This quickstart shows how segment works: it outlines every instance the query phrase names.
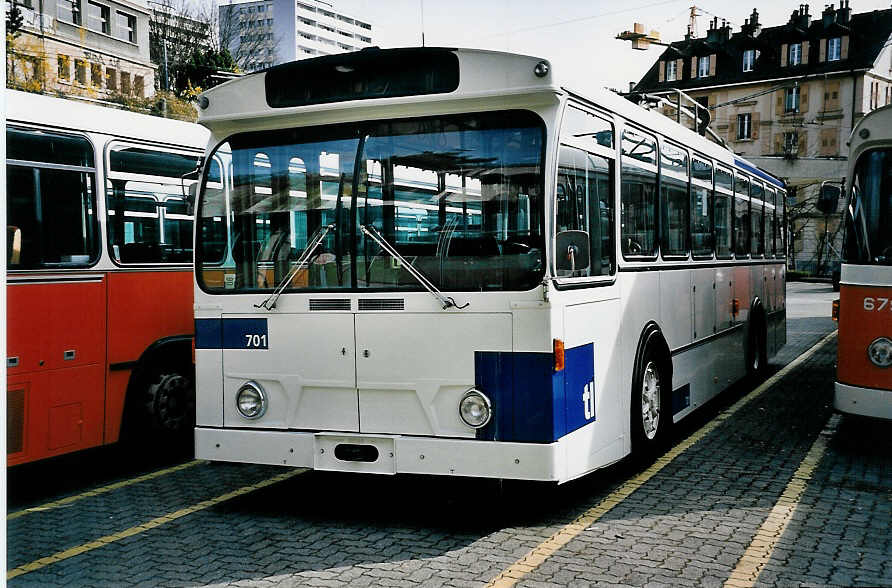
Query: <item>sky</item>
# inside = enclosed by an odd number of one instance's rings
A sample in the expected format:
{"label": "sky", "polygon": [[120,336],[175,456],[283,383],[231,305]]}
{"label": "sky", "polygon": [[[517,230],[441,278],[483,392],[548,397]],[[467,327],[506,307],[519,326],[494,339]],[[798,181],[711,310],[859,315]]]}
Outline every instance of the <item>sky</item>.
{"label": "sky", "polygon": [[[664,49],[656,45],[645,51],[632,50],[630,42],[614,39],[619,32],[632,29],[634,22],[642,22],[648,30],[658,30],[664,41],[682,40],[688,24],[691,0],[416,0],[331,0],[336,9],[372,24],[373,43],[383,48],[421,45],[423,24],[425,45],[430,46],[480,48],[532,55],[548,59],[554,68],[567,68],[579,72],[577,89],[583,91],[600,86],[627,90],[630,82],[639,80]],[[703,37],[714,15],[729,20],[735,33],[756,7],[762,26],[776,26],[787,22],[793,10],[798,9],[799,2],[743,2],[731,0],[706,0],[698,4],[698,34]],[[890,8],[890,0],[849,0],[853,13]],[[821,4],[810,4],[810,14],[817,19],[825,6]]]}

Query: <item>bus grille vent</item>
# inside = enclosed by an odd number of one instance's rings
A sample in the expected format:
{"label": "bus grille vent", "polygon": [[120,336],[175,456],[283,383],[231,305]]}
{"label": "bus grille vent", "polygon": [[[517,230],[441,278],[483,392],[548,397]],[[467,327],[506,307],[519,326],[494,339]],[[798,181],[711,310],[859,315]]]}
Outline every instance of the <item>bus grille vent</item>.
{"label": "bus grille vent", "polygon": [[404,310],[404,299],[360,299],[358,302],[358,309],[361,311],[366,310],[366,311],[397,310]]}
{"label": "bus grille vent", "polygon": [[7,390],[7,454],[19,453],[24,450],[23,443],[25,402],[25,389]]}
{"label": "bus grille vent", "polygon": [[309,299],[309,311],[323,311],[344,310],[348,311],[351,310],[351,303],[350,299]]}

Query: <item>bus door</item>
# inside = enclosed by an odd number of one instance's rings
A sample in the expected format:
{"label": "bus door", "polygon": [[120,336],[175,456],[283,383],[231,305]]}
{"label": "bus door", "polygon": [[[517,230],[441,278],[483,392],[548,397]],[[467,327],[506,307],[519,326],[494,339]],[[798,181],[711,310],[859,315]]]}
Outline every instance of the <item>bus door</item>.
{"label": "bus door", "polygon": [[82,137],[7,127],[7,233],[13,245],[8,252],[7,371],[7,429],[8,465],[12,465],[102,444],[103,437],[106,341],[106,275],[88,269],[100,256],[93,147]]}

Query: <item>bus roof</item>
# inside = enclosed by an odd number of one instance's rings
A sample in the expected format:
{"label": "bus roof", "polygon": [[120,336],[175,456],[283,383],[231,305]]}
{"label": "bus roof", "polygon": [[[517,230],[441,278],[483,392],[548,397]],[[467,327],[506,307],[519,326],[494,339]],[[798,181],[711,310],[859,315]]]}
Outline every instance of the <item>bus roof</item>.
{"label": "bus roof", "polygon": [[77,100],[59,98],[12,90],[6,90],[6,117],[8,123],[28,123],[65,130],[93,132],[172,145],[189,146],[204,149],[209,139],[209,132],[201,125],[81,102]]}
{"label": "bus roof", "polygon": [[[408,105],[432,105],[460,101],[475,102],[478,110],[480,100],[500,98],[500,108],[508,108],[522,100],[535,104],[553,102],[556,95],[572,95],[613,112],[627,120],[659,133],[729,166],[757,176],[778,187],[784,187],[782,182],[726,149],[659,113],[641,108],[612,91],[601,89],[580,93],[573,89],[574,72],[557,70],[548,60],[539,57],[476,49],[429,48],[369,49],[290,62],[222,84],[203,93],[200,99],[205,105],[199,112],[199,122],[221,136],[239,131],[280,126],[283,118],[301,116],[301,126],[335,121],[345,109],[353,109],[354,115],[340,118],[347,120],[404,115]],[[375,88],[374,93],[353,92],[349,86],[350,75],[361,82],[357,86]],[[452,56],[457,65],[455,73],[448,71],[449,61],[444,55]],[[419,78],[399,78],[405,71],[415,72]],[[420,76],[427,76],[425,88]],[[347,76],[341,84],[339,75]],[[510,96],[515,102],[505,101]]]}

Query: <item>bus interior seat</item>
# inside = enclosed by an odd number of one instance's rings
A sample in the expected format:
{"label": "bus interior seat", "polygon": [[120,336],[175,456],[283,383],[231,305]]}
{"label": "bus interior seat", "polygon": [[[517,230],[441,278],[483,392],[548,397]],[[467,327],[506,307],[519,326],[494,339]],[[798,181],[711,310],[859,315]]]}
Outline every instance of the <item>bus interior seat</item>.
{"label": "bus interior seat", "polygon": [[22,235],[21,229],[15,226],[9,225],[7,227],[7,240],[8,266],[17,265],[21,263]]}

